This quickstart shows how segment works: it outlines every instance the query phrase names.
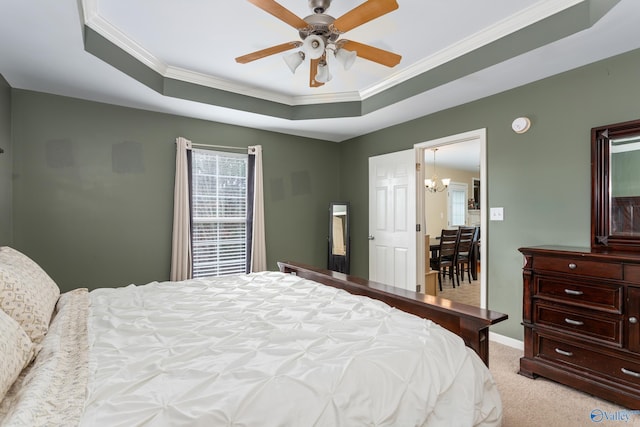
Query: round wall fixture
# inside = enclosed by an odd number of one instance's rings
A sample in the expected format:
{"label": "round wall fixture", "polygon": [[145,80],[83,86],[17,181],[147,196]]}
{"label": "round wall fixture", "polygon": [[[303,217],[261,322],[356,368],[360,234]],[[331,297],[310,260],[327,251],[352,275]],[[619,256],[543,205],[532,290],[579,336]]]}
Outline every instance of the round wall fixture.
{"label": "round wall fixture", "polygon": [[530,119],[526,117],[517,117],[512,123],[512,127],[513,131],[519,134],[520,134],[524,133],[530,129],[531,123]]}

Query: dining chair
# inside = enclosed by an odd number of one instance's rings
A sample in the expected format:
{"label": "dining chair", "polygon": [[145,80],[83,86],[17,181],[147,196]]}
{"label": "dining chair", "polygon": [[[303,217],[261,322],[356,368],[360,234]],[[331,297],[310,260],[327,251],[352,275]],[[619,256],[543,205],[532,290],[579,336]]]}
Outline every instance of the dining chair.
{"label": "dining chair", "polygon": [[472,255],[473,246],[477,235],[476,227],[459,227],[459,239],[456,251],[455,259],[456,279],[459,287],[461,275],[464,282],[464,276],[465,268],[466,266],[467,276],[470,284],[471,282],[471,263],[474,257]]}
{"label": "dining chair", "polygon": [[456,266],[455,261],[456,248],[458,244],[459,230],[457,229],[442,229],[440,239],[440,246],[437,257],[431,260],[431,268],[434,270],[438,270],[438,282],[440,291],[442,291],[442,275],[447,273],[448,268],[448,274],[455,288],[454,274],[454,270]]}

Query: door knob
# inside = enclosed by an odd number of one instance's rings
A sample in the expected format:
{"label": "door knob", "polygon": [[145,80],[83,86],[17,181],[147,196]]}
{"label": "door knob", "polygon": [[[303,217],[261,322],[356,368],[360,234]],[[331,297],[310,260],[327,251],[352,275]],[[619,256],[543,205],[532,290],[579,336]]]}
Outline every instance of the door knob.
{"label": "door knob", "polygon": [[635,324],[639,321],[638,320],[636,317],[630,317],[629,320],[630,323]]}
{"label": "door knob", "polygon": [[372,235],[368,235],[368,240],[373,240],[376,238]]}

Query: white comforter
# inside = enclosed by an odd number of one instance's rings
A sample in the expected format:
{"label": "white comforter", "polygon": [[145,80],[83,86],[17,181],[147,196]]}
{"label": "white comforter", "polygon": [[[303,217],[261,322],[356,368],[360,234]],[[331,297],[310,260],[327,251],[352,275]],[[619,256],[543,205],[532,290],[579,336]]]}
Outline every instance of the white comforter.
{"label": "white comforter", "polygon": [[488,371],[474,352],[466,348],[461,339],[429,321],[393,309],[382,303],[281,273],[263,273],[244,276],[173,283],[154,283],[144,286],[91,291],[91,311],[89,327],[91,352],[89,393],[81,426],[346,426],[497,425],[500,421],[501,408],[498,393]]}

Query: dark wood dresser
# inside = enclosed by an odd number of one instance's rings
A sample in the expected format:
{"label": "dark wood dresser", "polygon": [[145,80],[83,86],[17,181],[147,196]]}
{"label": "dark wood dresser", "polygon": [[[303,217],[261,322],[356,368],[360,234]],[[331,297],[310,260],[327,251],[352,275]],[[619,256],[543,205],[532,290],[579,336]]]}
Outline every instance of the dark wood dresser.
{"label": "dark wood dresser", "polygon": [[632,409],[640,409],[640,252],[604,251],[581,248],[553,246],[519,248],[525,259],[523,274],[523,303],[524,355],[521,359],[519,373],[530,378],[542,376]]}

